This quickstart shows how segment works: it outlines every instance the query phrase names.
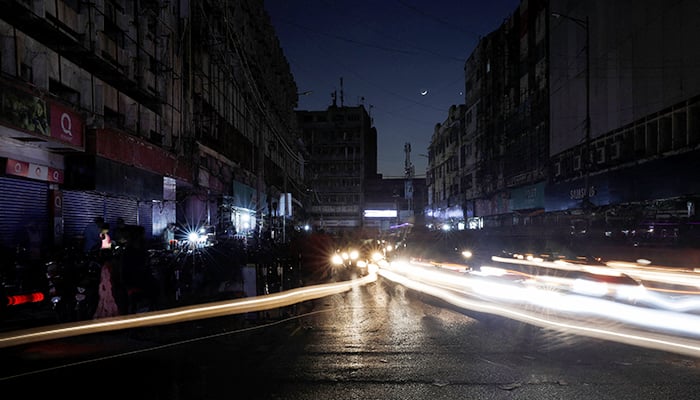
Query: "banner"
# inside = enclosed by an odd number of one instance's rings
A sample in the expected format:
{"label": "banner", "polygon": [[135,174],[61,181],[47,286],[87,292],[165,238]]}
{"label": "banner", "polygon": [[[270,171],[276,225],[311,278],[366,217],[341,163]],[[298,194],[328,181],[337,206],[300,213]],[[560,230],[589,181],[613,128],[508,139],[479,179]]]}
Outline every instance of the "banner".
{"label": "banner", "polygon": [[61,170],[46,166],[12,159],[7,159],[5,171],[6,175],[12,175],[47,182],[60,184],[64,182],[64,172]]}

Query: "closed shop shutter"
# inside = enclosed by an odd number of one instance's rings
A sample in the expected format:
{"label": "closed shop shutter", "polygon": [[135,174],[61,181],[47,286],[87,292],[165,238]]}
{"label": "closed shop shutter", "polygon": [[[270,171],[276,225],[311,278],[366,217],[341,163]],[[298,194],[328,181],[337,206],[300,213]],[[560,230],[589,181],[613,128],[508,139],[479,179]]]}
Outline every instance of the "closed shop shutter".
{"label": "closed shop shutter", "polygon": [[136,200],[126,198],[105,196],[104,198],[105,210],[105,222],[109,224],[113,228],[115,227],[118,218],[123,218],[127,225],[137,225],[138,219],[138,205]]}
{"label": "closed shop shutter", "polygon": [[43,237],[49,239],[48,184],[47,183],[0,177],[0,244],[3,248],[14,249],[23,238],[24,230],[27,224],[31,222],[37,222]]}
{"label": "closed shop shutter", "polygon": [[102,194],[88,192],[64,190],[63,196],[64,238],[67,244],[75,244],[75,239],[82,238],[84,228],[95,217],[100,216],[104,217],[104,203]]}
{"label": "closed shop shutter", "polygon": [[151,240],[153,237],[153,220],[152,222],[153,214],[153,202],[149,201],[144,201],[139,203],[138,208],[139,225],[143,226],[145,229],[146,240]]}

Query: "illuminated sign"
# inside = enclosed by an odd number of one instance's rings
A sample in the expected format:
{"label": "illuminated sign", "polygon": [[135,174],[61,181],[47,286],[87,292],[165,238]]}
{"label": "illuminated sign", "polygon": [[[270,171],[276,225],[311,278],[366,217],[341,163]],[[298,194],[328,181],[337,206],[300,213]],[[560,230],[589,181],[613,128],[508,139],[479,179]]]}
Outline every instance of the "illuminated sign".
{"label": "illuminated sign", "polygon": [[397,216],[397,211],[395,210],[364,210],[364,217],[367,218],[396,218]]}

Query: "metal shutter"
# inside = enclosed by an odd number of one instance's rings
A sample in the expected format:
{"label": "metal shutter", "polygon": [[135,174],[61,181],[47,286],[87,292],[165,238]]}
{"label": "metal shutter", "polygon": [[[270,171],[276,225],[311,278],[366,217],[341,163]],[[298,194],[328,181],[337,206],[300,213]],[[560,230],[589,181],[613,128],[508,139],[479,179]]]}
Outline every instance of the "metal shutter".
{"label": "metal shutter", "polygon": [[14,248],[22,238],[26,224],[33,221],[38,222],[43,236],[46,240],[50,240],[49,233],[48,192],[48,183],[0,177],[0,245],[9,249]]}
{"label": "metal shutter", "polygon": [[136,200],[120,197],[104,196],[105,214],[105,222],[109,224],[113,228],[115,227],[118,218],[122,217],[127,225],[137,225],[138,217],[138,206]]}
{"label": "metal shutter", "polygon": [[153,238],[153,201],[143,201],[138,203],[138,224],[145,228],[145,233],[147,241]]}
{"label": "metal shutter", "polygon": [[94,217],[100,216],[104,217],[104,202],[101,194],[88,192],[64,190],[63,193],[64,238],[66,243],[72,243],[78,237],[82,237],[85,226],[92,221]]}

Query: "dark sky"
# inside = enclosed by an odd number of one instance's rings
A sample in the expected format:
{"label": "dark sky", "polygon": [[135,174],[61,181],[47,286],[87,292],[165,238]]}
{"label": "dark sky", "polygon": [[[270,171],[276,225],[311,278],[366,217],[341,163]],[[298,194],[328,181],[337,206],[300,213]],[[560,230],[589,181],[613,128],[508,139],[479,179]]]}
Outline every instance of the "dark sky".
{"label": "dark sky", "polygon": [[436,124],[445,121],[450,105],[463,103],[464,75],[464,62],[481,38],[498,28],[504,20],[516,10],[520,0],[434,0],[430,1],[408,0],[263,0],[300,92],[312,91],[300,97],[298,110],[325,110],[332,102],[331,94],[336,90],[340,106],[341,78],[343,82],[343,105],[354,106],[362,103],[370,113],[378,132],[378,172],[387,177],[404,177],[405,142],[411,143],[411,158],[417,176],[425,176],[427,149]]}

